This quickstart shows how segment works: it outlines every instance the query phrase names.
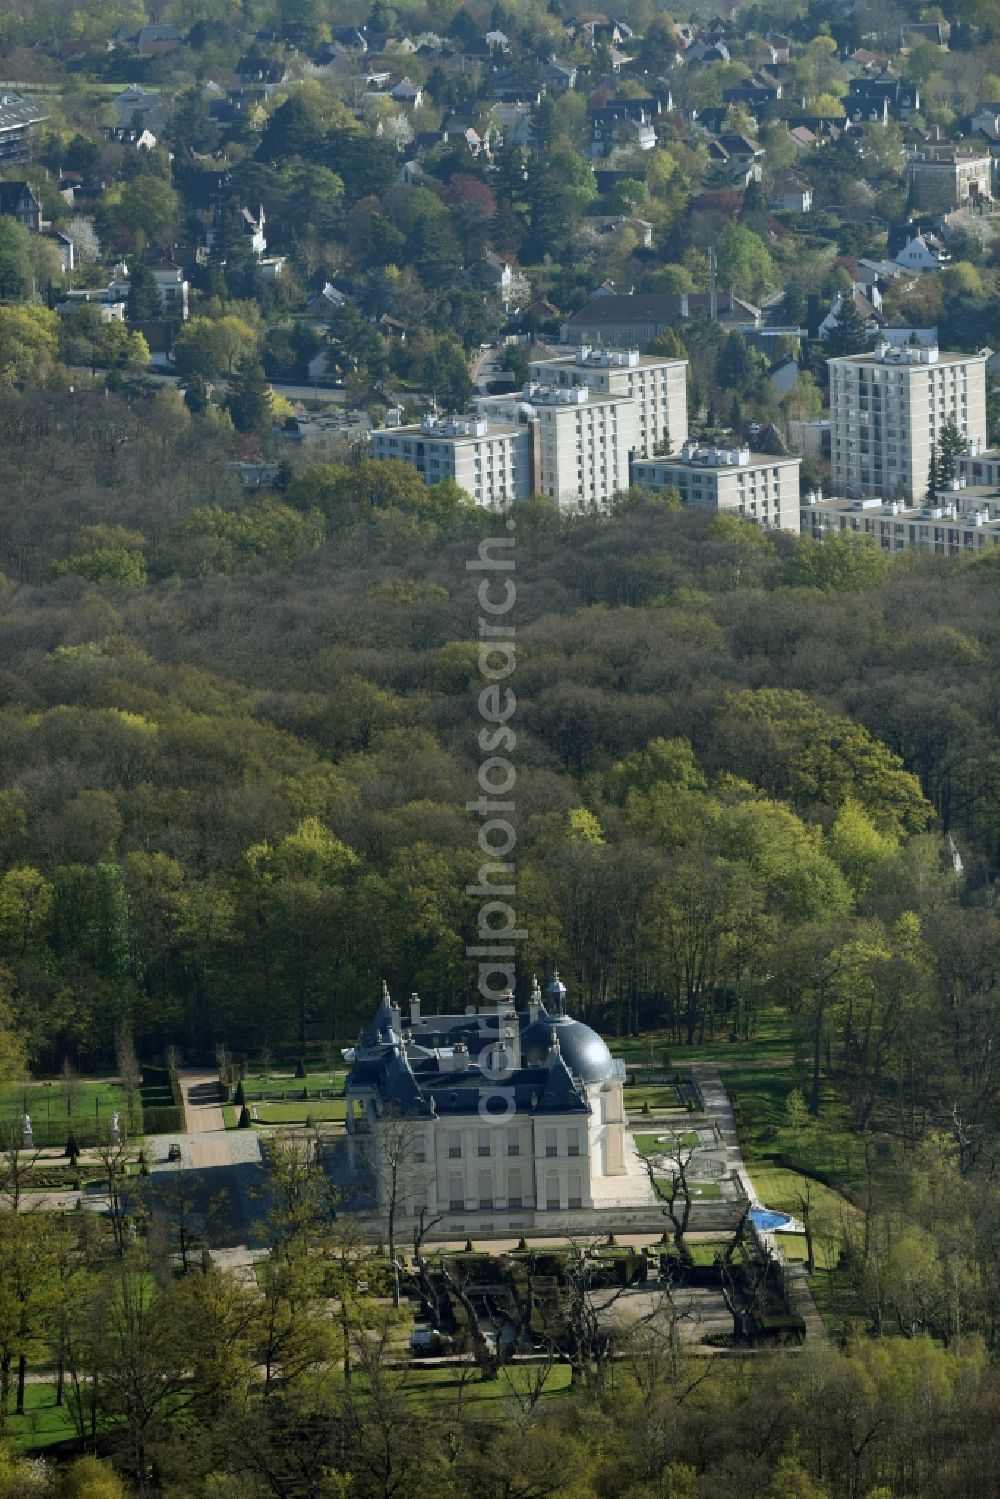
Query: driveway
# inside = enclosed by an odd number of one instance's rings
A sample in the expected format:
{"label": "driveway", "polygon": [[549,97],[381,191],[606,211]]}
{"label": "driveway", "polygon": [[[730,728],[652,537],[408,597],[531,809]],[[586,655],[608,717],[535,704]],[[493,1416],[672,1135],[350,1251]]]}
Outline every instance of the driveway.
{"label": "driveway", "polygon": [[[193,1213],[207,1222],[207,1235],[211,1248],[227,1251],[227,1262],[241,1248],[251,1260],[250,1248],[260,1243],[256,1225],[262,1213],[260,1199],[265,1182],[259,1138],[255,1130],[227,1129],[222,1111],[218,1078],[215,1072],[186,1070],[180,1073],[187,1129],[182,1133],[148,1138],[146,1150],[154,1190],[166,1207],[170,1199],[169,1177],[179,1171],[184,1172],[186,1193],[194,1203]],[[179,1163],[167,1160],[168,1145],[179,1144],[182,1156]]]}

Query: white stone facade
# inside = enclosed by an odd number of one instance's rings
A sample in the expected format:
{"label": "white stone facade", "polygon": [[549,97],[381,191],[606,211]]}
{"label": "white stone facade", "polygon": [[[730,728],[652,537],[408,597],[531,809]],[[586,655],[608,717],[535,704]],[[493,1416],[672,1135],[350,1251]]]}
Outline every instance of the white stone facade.
{"label": "white stone facade", "polygon": [[[624,1072],[597,1035],[564,1012],[557,979],[548,992],[548,1011],[537,989],[528,1008],[518,1013],[511,999],[460,1015],[422,1015],[417,1000],[406,1019],[387,997],[357,1046],[344,1053],[351,1066],[346,1087],[348,1160],[353,1171],[370,1180],[374,1211],[386,1215],[392,1207],[398,1220],[440,1219],[448,1230],[538,1227],[549,1216],[592,1212],[612,1206],[648,1207],[654,1198],[648,1175],[627,1131],[623,1097]],[[499,1044],[509,1063],[501,1077],[487,1059]]]}

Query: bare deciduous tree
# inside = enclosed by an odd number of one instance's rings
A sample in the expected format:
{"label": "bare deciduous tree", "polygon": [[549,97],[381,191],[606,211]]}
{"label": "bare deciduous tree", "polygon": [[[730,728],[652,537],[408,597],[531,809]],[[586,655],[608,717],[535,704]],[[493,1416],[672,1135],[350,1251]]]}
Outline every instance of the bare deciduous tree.
{"label": "bare deciduous tree", "polygon": [[749,1204],[741,1217],[732,1239],[719,1261],[723,1299],[733,1320],[735,1338],[743,1342],[749,1338],[753,1316],[763,1302],[773,1261],[766,1252],[749,1253],[746,1243],[746,1228],[749,1212]]}
{"label": "bare deciduous tree", "polygon": [[117,1064],[119,1080],[125,1092],[129,1127],[130,1132],[135,1132],[136,1116],[135,1107],[142,1079],[141,1069],[134,1044],[131,1026],[128,1021],[123,1019],[119,1027],[116,1042]]}
{"label": "bare deciduous tree", "polygon": [[21,1122],[14,1120],[8,1122],[0,1133],[0,1196],[5,1197],[12,1211],[19,1211],[23,1194],[29,1182],[31,1169],[39,1159],[40,1151],[32,1146],[26,1148]]}
{"label": "bare deciduous tree", "polygon": [[385,1217],[389,1256],[394,1272],[393,1305],[399,1307],[401,1277],[403,1269],[398,1257],[397,1240],[398,1220],[405,1208],[407,1191],[415,1186],[420,1175],[416,1168],[419,1164],[413,1120],[388,1107],[379,1117],[376,1127],[376,1154],[372,1163],[375,1169],[378,1207]]}
{"label": "bare deciduous tree", "polygon": [[666,1175],[657,1175],[656,1157],[643,1157],[649,1179],[657,1199],[665,1204],[664,1210],[670,1221],[675,1249],[682,1258],[687,1254],[685,1239],[690,1221],[693,1203],[689,1171],[699,1144],[685,1145],[681,1133],[672,1133],[661,1158],[666,1161]]}
{"label": "bare deciduous tree", "polygon": [[124,1257],[129,1235],[128,1207],[126,1199],[126,1185],[133,1156],[130,1148],[125,1138],[110,1131],[107,1136],[99,1141],[95,1149],[95,1154],[102,1167],[106,1183],[109,1216],[116,1248],[120,1257]]}
{"label": "bare deciduous tree", "polygon": [[80,1097],[81,1085],[79,1076],[69,1056],[64,1058],[61,1070],[59,1086],[62,1099],[65,1106],[68,1125],[71,1131],[73,1117],[76,1112]]}

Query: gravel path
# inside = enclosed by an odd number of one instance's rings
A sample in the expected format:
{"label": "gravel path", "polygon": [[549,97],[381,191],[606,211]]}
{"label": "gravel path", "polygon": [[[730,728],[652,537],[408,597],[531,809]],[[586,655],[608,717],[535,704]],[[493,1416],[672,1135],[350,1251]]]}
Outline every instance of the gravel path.
{"label": "gravel path", "polygon": [[[735,1116],[729,1096],[718,1069],[710,1063],[692,1063],[690,1069],[702,1093],[706,1112],[714,1116],[725,1147],[728,1168],[738,1174],[753,1207],[763,1206],[742,1156]],[[815,1342],[828,1341],[826,1329],[815,1303],[804,1267],[792,1264],[788,1269],[789,1298],[793,1310],[804,1318],[808,1340]],[[778,1257],[782,1259],[780,1238],[772,1232],[760,1235]]]}

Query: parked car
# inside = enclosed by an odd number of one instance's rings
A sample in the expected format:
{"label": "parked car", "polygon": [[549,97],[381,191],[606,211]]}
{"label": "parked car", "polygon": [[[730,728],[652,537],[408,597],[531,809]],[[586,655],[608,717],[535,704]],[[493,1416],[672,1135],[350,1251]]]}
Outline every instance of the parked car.
{"label": "parked car", "polygon": [[174,1142],[168,1146],[167,1157],[168,1162],[180,1161],[182,1157],[181,1147],[178,1143]]}

